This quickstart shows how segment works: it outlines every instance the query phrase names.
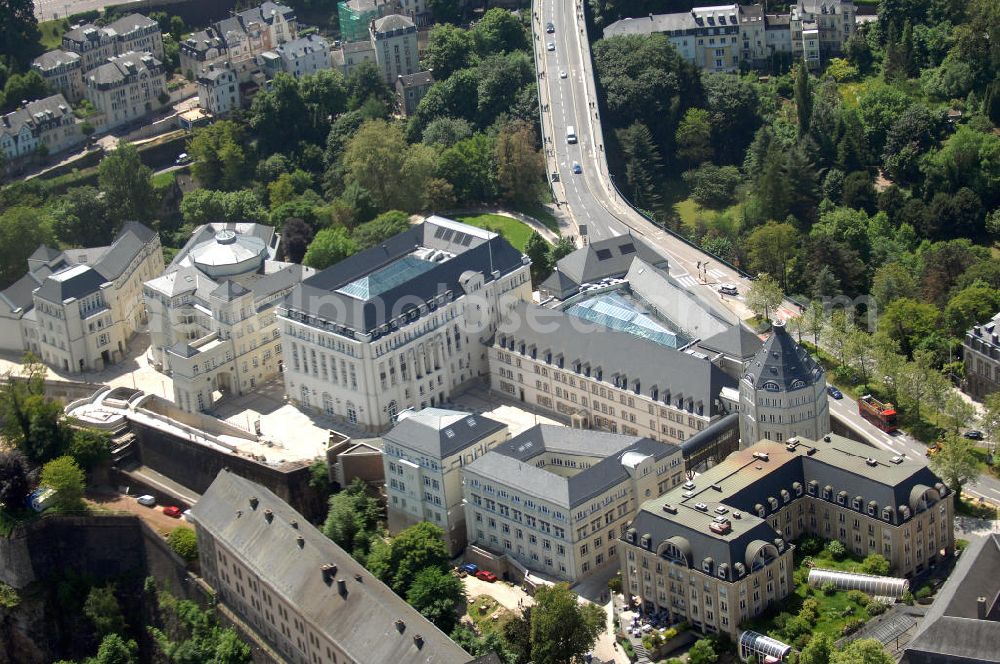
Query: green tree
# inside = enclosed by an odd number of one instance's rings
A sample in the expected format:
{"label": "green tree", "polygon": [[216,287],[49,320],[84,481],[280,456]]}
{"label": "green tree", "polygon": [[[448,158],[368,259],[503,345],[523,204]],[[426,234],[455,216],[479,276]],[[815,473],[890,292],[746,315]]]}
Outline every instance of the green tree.
{"label": "green tree", "polygon": [[423,129],[422,142],[426,144],[441,148],[448,148],[460,141],[471,137],[473,133],[472,127],[467,120],[448,117],[441,117],[433,120]]}
{"label": "green tree", "polygon": [[688,652],[688,664],[712,664],[718,660],[718,655],[715,650],[711,641],[707,639],[701,639],[696,641]]}
{"label": "green tree", "polygon": [[716,140],[718,156],[730,162],[741,159],[760,122],[760,99],[755,85],[739,77],[720,73],[702,73],[702,83],[707,107],[711,114],[713,131],[713,136]]}
{"label": "green tree", "polygon": [[110,436],[105,432],[95,429],[84,428],[74,430],[69,444],[68,453],[82,469],[89,471],[97,465],[111,457],[111,445]]}
{"label": "green tree", "polygon": [[72,511],[83,508],[83,498],[85,486],[85,477],[83,472],[72,457],[62,456],[46,463],[43,467],[40,478],[40,485],[54,489],[56,493],[53,499],[53,506],[60,510]]}
{"label": "green tree", "polygon": [[804,328],[813,336],[813,344],[818,347],[820,342],[820,338],[826,323],[826,316],[824,307],[821,301],[817,299],[811,301],[802,316]]}
{"label": "green tree", "polygon": [[111,633],[103,637],[96,656],[86,660],[86,664],[138,664],[139,660],[137,643],[133,640],[127,640],[118,634]]}
{"label": "green tree", "polygon": [[91,588],[84,603],[83,608],[84,615],[92,622],[99,636],[103,637],[112,634],[124,635],[127,625],[115,593],[115,587],[112,583],[104,586],[95,586]]}
{"label": "green tree", "polygon": [[772,275],[777,275],[782,289],[787,289],[789,264],[798,254],[799,235],[795,227],[787,223],[777,223],[772,221],[753,230],[746,242],[747,249],[752,269],[757,272],[762,272]]}
{"label": "green tree", "polygon": [[877,553],[871,553],[862,562],[862,570],[864,573],[882,576],[888,575],[890,571],[890,563],[885,557]]}
{"label": "green tree", "polygon": [[568,237],[560,237],[552,247],[550,253],[550,260],[552,265],[554,265],[564,257],[576,250],[576,245],[572,239]]}
{"label": "green tree", "polygon": [[27,259],[42,243],[53,247],[56,241],[52,231],[52,218],[44,208],[17,205],[0,212],[0,288],[5,288],[27,272]]}
{"label": "green tree", "polygon": [[153,218],[158,201],[152,183],[152,170],[143,164],[135,146],[129,143],[120,143],[112,153],[101,160],[98,171],[98,184],[108,203],[109,216],[115,225],[116,232],[123,222],[132,220],[146,223]]}
{"label": "green tree", "polygon": [[29,469],[27,460],[23,453],[15,449],[0,450],[0,505],[11,511],[19,509],[30,488],[28,473]]}
{"label": "green tree", "polygon": [[[23,101],[34,101],[50,95],[51,91],[38,71],[32,69],[22,74],[14,74],[8,78],[3,89],[3,94],[0,99],[3,103],[3,112],[10,112],[20,107]],[[3,14],[0,9],[0,18]]]}
{"label": "green tree", "polygon": [[267,212],[254,192],[248,189],[226,192],[203,189],[197,189],[186,194],[181,201],[180,210],[185,223],[196,225],[215,222],[247,222],[266,223],[268,219]]}
{"label": "green tree", "polygon": [[56,205],[57,212],[54,217],[54,231],[60,241],[69,245],[92,246],[110,244],[114,236],[114,224],[109,216],[108,203],[96,188],[88,186],[70,188],[58,201]]}
{"label": "green tree", "polygon": [[966,484],[975,481],[979,474],[978,465],[978,458],[975,453],[975,446],[973,442],[960,436],[950,434],[943,442],[938,452],[931,457],[930,466],[945,482],[948,487],[959,494]]}
{"label": "green tree", "polygon": [[[385,116],[392,94],[381,72],[375,62],[367,61],[354,68],[350,73],[346,82],[346,88],[348,96],[348,108],[352,110],[362,110],[365,117],[372,119]],[[371,113],[376,109],[380,109],[379,113]]]}
{"label": "green tree", "polygon": [[259,92],[254,98],[249,111],[249,126],[257,139],[259,147],[264,154],[271,154],[281,152],[289,146],[298,143],[309,126],[309,114],[302,96],[300,81],[289,74],[280,71],[271,82],[270,87]]}
{"label": "green tree", "polygon": [[458,620],[457,609],[464,599],[464,588],[461,579],[447,571],[433,567],[418,571],[406,595],[407,602],[445,633],[450,633],[455,627]]}
{"label": "green tree", "polygon": [[867,390],[869,382],[876,364],[876,355],[872,337],[864,331],[859,329],[854,329],[848,336],[845,352],[848,359],[848,365],[861,375],[863,389]]}
{"label": "green tree", "polygon": [[605,629],[606,615],[600,607],[590,603],[580,604],[577,595],[570,590],[568,584],[561,583],[551,586],[545,586],[538,589],[535,595],[535,603],[530,612],[530,630],[531,658],[534,664],[568,664],[592,648],[598,636]]}
{"label": "green tree", "polygon": [[991,441],[995,450],[997,442],[1000,442],[1000,392],[993,392],[985,397],[983,401],[984,409],[981,418],[981,423],[985,436],[986,440]]}
{"label": "green tree", "polygon": [[710,115],[707,110],[699,108],[691,108],[686,111],[677,128],[675,135],[678,156],[692,165],[696,165],[711,159],[714,152],[712,141],[712,128]]}
{"label": "green tree", "polygon": [[526,243],[525,248],[525,253],[531,261],[531,269],[533,282],[537,284],[544,280],[550,273],[552,267],[550,263],[549,248],[548,244],[537,231],[533,231]]}
{"label": "green tree", "polygon": [[742,179],[739,169],[734,166],[719,166],[706,162],[696,168],[683,173],[682,178],[689,186],[692,199],[700,205],[712,208],[722,208],[732,203]]}
{"label": "green tree", "polygon": [[794,90],[799,135],[803,136],[809,133],[809,124],[812,113],[812,93],[808,69],[804,60],[797,65]]}
{"label": "green tree", "polygon": [[890,654],[886,652],[881,643],[874,639],[861,639],[849,643],[841,649],[833,651],[830,660],[830,664],[894,664],[895,660]]}
{"label": "green tree", "polygon": [[878,333],[898,342],[900,350],[905,356],[912,358],[915,350],[920,347],[925,340],[932,336],[939,325],[940,314],[937,308],[930,304],[919,302],[910,298],[899,298],[890,303],[884,310],[878,322]]}
{"label": "green tree", "polygon": [[495,154],[494,139],[485,134],[477,133],[470,138],[460,141],[450,148],[443,151],[438,162],[438,176],[452,184],[455,197],[462,204],[474,204],[492,201],[496,197],[495,162]]}
{"label": "green tree", "polygon": [[891,262],[879,266],[875,273],[872,284],[871,293],[881,307],[885,307],[895,300],[910,296],[918,291],[918,280],[912,269],[899,262]]}
{"label": "green tree", "polygon": [[943,318],[948,330],[953,337],[960,337],[976,323],[989,320],[1000,307],[1000,291],[982,281],[978,281],[957,292],[950,298],[943,314]]}
{"label": "green tree", "polygon": [[360,561],[364,561],[369,552],[372,541],[377,532],[382,516],[382,511],[377,499],[369,495],[366,485],[357,478],[352,484],[330,497],[327,516],[322,529],[324,534]]}
{"label": "green tree", "polygon": [[527,123],[513,123],[503,127],[499,133],[495,143],[497,175],[497,184],[503,198],[515,205],[527,205],[537,201],[544,178],[544,160],[540,151],[536,146],[535,129]]}
{"label": "green tree", "polygon": [[413,202],[405,199],[406,193],[401,184],[404,180],[404,166],[410,149],[399,126],[380,120],[369,120],[362,125],[347,145],[341,160],[345,173],[349,179],[370,192],[377,208],[383,210],[395,208],[403,210]]}
{"label": "green tree", "polygon": [[476,24],[471,33],[478,53],[483,56],[496,53],[510,52],[528,49],[528,39],[527,32],[517,16],[506,10],[498,7],[494,7],[488,10]]}
{"label": "green tree", "polygon": [[380,244],[389,238],[407,230],[409,226],[409,216],[404,212],[397,210],[391,210],[380,215],[373,220],[357,226],[351,234],[359,249],[365,249]]}
{"label": "green tree", "polygon": [[316,234],[307,249],[302,260],[303,264],[316,269],[321,270],[330,266],[357,252],[358,248],[355,242],[344,228],[339,226],[321,230]]}
{"label": "green tree", "polygon": [[646,125],[637,122],[625,128],[616,131],[615,136],[621,148],[625,164],[626,191],[637,206],[646,209],[657,209],[661,203],[659,188],[662,180],[660,154],[654,142],[652,133]]}
{"label": "green tree", "polygon": [[444,531],[439,527],[427,522],[421,522],[402,531],[390,543],[380,540],[374,542],[368,560],[368,569],[400,596],[406,596],[418,573],[429,568],[437,569],[444,573],[448,573],[450,556],[444,541]]}
{"label": "green tree", "polygon": [[753,281],[745,296],[747,307],[758,316],[770,321],[771,315],[783,301],[783,293],[779,284],[768,274],[764,273],[759,275],[757,279]]}
{"label": "green tree", "polygon": [[826,634],[815,634],[801,652],[798,660],[799,664],[829,664],[831,656],[834,651],[834,645],[830,636]]}
{"label": "green tree", "polygon": [[185,560],[190,562],[198,559],[198,546],[195,532],[193,529],[185,527],[177,527],[168,534],[167,542],[171,549]]}
{"label": "green tree", "polygon": [[38,43],[40,38],[34,4],[31,0],[9,0],[0,4],[0,44],[3,44],[3,53],[17,63],[20,69],[27,69],[30,64],[32,58],[36,56],[40,50]]}
{"label": "green tree", "polygon": [[230,191],[241,188],[245,183],[250,166],[242,146],[244,139],[242,125],[230,120],[223,120],[207,126],[195,128],[186,148],[194,161],[190,169],[203,188]]}

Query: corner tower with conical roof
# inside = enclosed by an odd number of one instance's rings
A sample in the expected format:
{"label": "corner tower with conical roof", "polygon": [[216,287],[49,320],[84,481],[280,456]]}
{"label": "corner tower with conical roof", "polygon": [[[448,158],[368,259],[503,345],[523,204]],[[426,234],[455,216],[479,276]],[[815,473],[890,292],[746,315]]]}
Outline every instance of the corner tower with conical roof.
{"label": "corner tower with conical roof", "polygon": [[775,322],[771,335],[750,362],[740,381],[740,424],[741,448],[745,448],[763,439],[782,442],[798,435],[817,440],[831,431],[824,369],[788,333],[783,322]]}

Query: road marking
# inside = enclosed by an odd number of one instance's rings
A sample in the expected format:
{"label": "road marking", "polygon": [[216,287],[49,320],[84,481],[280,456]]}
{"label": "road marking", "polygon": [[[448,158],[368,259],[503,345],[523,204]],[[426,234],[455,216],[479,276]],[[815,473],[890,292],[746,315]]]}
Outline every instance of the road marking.
{"label": "road marking", "polygon": [[683,286],[687,288],[692,288],[697,285],[697,280],[692,276],[688,275],[688,276],[675,277],[676,280]]}
{"label": "road marking", "polygon": [[727,276],[723,272],[717,269],[713,268],[708,270],[708,273],[717,279],[721,279]]}

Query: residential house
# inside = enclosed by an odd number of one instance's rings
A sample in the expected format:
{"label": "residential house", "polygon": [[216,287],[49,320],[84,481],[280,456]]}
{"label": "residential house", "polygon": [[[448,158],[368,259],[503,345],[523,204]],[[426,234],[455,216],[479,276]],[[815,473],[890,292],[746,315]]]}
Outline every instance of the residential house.
{"label": "residential house", "polygon": [[0,146],[7,161],[12,161],[41,152],[57,153],[80,144],[85,138],[70,106],[61,93],[40,100],[29,102],[23,107],[4,115],[0,119]]}
{"label": "residential house", "polygon": [[85,78],[86,95],[101,116],[94,120],[105,129],[111,129],[135,121],[162,107],[168,98],[165,85],[165,69],[162,63],[149,53],[128,52],[121,55],[112,57],[104,64],[88,72]]}
{"label": "residential house", "polygon": [[977,400],[982,400],[1000,389],[1000,311],[991,320],[983,324],[977,325],[967,332],[963,341],[963,354],[966,377],[964,391]]}
{"label": "residential house", "polygon": [[68,100],[75,103],[84,97],[83,70],[81,56],[74,52],[57,49],[44,53],[32,62],[32,68],[39,72],[49,88],[64,96]]}
{"label": "residential house", "polygon": [[400,15],[390,15],[372,21],[370,29],[370,40],[375,52],[375,59],[387,85],[394,85],[398,76],[414,74],[419,68],[417,45],[417,27],[410,18]]}
{"label": "residential house", "polygon": [[427,71],[406,75],[399,75],[396,80],[395,86],[397,106],[401,114],[405,117],[412,115],[416,110],[419,103],[434,82],[432,72]]}
{"label": "residential house", "polygon": [[219,65],[210,64],[200,72],[197,78],[198,99],[200,107],[206,110],[216,117],[222,117],[239,108],[241,104],[240,88],[237,74],[227,62]]}

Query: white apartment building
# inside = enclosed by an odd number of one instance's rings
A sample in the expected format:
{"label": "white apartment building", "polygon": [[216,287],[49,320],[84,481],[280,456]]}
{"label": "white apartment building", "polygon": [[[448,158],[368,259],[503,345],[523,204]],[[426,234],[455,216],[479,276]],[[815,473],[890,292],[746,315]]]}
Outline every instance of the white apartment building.
{"label": "white apartment building", "polygon": [[86,24],[73,28],[64,34],[62,40],[62,50],[78,53],[82,59],[82,71],[86,73],[102,64],[110,57],[131,52],[148,52],[158,59],[163,59],[162,35],[157,22],[141,14],[131,14],[102,27]]}
{"label": "white apartment building", "polygon": [[81,55],[73,52],[56,49],[45,53],[35,59],[32,64],[32,68],[38,71],[50,89],[62,95],[71,102],[76,102],[83,98],[84,94],[83,71]]}
{"label": "white apartment building", "polygon": [[547,425],[537,425],[494,448],[463,468],[467,527],[469,543],[512,558],[525,567],[548,578],[573,583],[618,562],[618,540],[644,501],[654,499],[684,481],[684,462],[680,448],[643,438]]}
{"label": "white apartment building", "polygon": [[241,100],[238,77],[236,73],[228,63],[217,65],[212,63],[200,72],[197,78],[198,102],[200,107],[217,117],[222,117],[234,110],[240,108]]}
{"label": "white apartment building", "polygon": [[488,372],[486,346],[501,317],[513,302],[531,299],[529,260],[499,235],[436,215],[377,246],[362,251],[305,280],[278,309],[285,366],[283,374],[287,397],[300,407],[323,413],[369,431],[385,430],[403,409],[441,405],[461,385]]}
{"label": "white apartment building", "polygon": [[808,352],[789,335],[783,321],[772,324],[772,334],[748,365],[739,385],[740,399],[740,423],[741,445],[745,447],[761,440],[781,442],[801,436],[817,441],[831,430],[829,409],[824,370]]}
{"label": "white apartment building", "polygon": [[70,105],[60,93],[40,100],[30,102],[25,106],[0,117],[0,148],[8,162],[38,153],[42,148],[51,155],[80,144],[85,138]]}
{"label": "white apartment building", "polygon": [[417,48],[417,27],[410,18],[400,15],[390,15],[371,21],[370,34],[372,46],[375,52],[375,59],[388,85],[394,86],[398,77],[415,73],[420,69]]}
{"label": "white apartment building", "polygon": [[664,34],[682,57],[707,71],[732,72],[745,68],[762,66],[776,53],[790,54],[794,61],[805,59],[811,68],[821,67],[823,60],[842,52],[844,44],[855,31],[856,11],[852,0],[798,0],[787,14],[767,14],[765,6],[733,4],[693,8],[689,11],[618,20],[604,29],[604,37],[626,34]]}
{"label": "white apartment building", "polygon": [[273,227],[250,223],[219,223],[200,226],[161,276],[145,283],[143,291],[149,316],[151,351],[156,367],[172,376],[175,404],[191,413],[208,409],[222,396],[246,394],[280,371],[282,352],[275,315],[278,304],[312,269],[299,265],[274,261],[281,237]]}
{"label": "white apartment building", "polygon": [[236,13],[202,30],[189,35],[179,44],[179,57],[181,70],[187,75],[196,76],[212,63],[218,65],[228,61],[241,77],[252,70],[258,56],[296,38],[298,33],[297,19],[293,10],[288,6],[268,1],[254,8]]}
{"label": "white apartment building", "polygon": [[443,529],[451,557],[457,555],[466,546],[466,529],[462,469],[510,437],[507,425],[477,414],[433,408],[425,408],[418,411],[407,410],[400,413],[396,425],[383,435],[383,458],[389,532],[394,534],[421,521],[433,523]]}
{"label": "white apartment building", "polygon": [[332,67],[332,63],[329,45],[326,39],[319,35],[315,34],[293,40],[276,47],[273,51],[279,58],[281,70],[297,78],[314,74]]}
{"label": "white apartment building", "polygon": [[98,371],[124,358],[129,340],[146,319],[142,296],[142,283],[163,271],[163,259],[158,234],[137,222],[127,222],[110,246],[60,251],[42,245],[28,259],[29,272],[0,294],[0,341],[3,349],[15,352],[31,351],[49,365],[64,371]]}
{"label": "white apartment building", "polygon": [[165,71],[161,62],[148,53],[128,52],[111,58],[104,64],[88,72],[85,78],[86,95],[100,114],[98,122],[103,129],[111,129],[141,118],[163,106],[162,98],[167,96],[165,85]]}

